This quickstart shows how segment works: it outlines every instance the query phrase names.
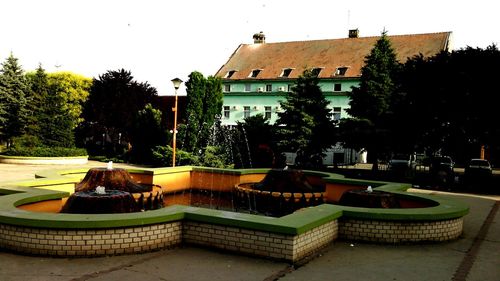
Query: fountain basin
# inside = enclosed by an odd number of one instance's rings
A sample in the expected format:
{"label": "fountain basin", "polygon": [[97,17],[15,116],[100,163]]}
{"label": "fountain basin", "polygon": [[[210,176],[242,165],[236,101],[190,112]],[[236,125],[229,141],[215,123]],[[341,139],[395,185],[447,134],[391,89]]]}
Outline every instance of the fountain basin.
{"label": "fountain basin", "polygon": [[61,211],[63,213],[90,214],[122,213],[136,212],[139,210],[135,200],[131,193],[119,190],[107,190],[104,194],[98,193],[95,191],[82,191],[76,192],[70,196]]}
{"label": "fountain basin", "polygon": [[[334,202],[339,199],[333,189],[371,185],[377,190],[384,190],[405,198],[415,198],[437,202],[435,207],[398,209],[374,209],[342,206],[327,204],[306,208],[283,217],[268,217],[195,207],[174,205],[158,210],[120,214],[63,214],[41,213],[20,209],[16,206],[48,200],[60,200],[69,193],[58,191],[79,182],[86,172],[86,170],[50,172],[38,175],[52,178],[21,182],[0,188],[0,224],[0,247],[13,251],[38,255],[67,256],[97,256],[144,252],[186,243],[264,257],[295,262],[317,251],[337,238],[391,243],[401,243],[431,241],[445,241],[456,239],[463,231],[463,217],[468,211],[468,207],[462,203],[442,196],[410,194],[404,191],[410,186],[402,184],[373,182],[346,179],[339,175],[306,171],[306,175],[321,178],[326,182],[326,200]],[[215,169],[199,167],[177,167],[175,168],[147,169],[131,172],[132,176],[166,187],[165,193],[189,188],[211,190],[232,190],[236,184],[257,182],[263,179],[268,169],[236,170]],[[379,229],[376,225],[388,225],[392,232],[388,233],[383,227]]]}

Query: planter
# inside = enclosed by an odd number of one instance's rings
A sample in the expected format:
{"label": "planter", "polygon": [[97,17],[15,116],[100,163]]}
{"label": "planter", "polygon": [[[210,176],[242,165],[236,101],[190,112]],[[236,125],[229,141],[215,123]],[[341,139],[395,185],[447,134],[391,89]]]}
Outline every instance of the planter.
{"label": "planter", "polygon": [[56,165],[61,164],[59,165],[76,164],[87,164],[88,160],[88,156],[63,157],[34,157],[14,156],[10,156],[0,155],[0,163],[11,164],[27,164],[31,165],[35,164],[40,165]]}

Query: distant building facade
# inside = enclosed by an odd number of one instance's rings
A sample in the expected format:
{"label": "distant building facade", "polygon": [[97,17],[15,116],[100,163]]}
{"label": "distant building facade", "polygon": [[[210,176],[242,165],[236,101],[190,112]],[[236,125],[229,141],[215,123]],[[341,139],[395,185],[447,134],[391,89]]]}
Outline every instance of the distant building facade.
{"label": "distant building facade", "polygon": [[[229,59],[217,72],[215,76],[222,78],[224,95],[222,113],[222,125],[236,125],[236,121],[242,121],[247,117],[261,114],[273,124],[277,118],[277,112],[281,111],[279,101],[283,100],[298,77],[308,68],[316,73],[319,79],[319,85],[324,94],[326,99],[330,102],[329,106],[335,121],[348,117],[346,110],[349,106],[349,99],[348,94],[353,86],[359,85],[364,60],[380,36],[368,37],[359,37],[357,30],[350,30],[348,38],[337,39],[267,43],[263,32],[253,35],[254,44],[240,44]],[[400,62],[404,62],[409,58],[421,54],[425,57],[432,56],[442,51],[450,50],[450,44],[451,32],[388,36]]]}

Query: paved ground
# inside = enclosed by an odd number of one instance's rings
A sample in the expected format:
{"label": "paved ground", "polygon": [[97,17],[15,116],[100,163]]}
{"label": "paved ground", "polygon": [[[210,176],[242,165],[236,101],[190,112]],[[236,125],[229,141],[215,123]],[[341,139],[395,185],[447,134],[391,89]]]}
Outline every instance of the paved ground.
{"label": "paved ground", "polygon": [[[0,281],[89,280],[118,280],[122,281],[135,280],[147,281],[152,280],[348,280],[487,280],[500,281],[500,233],[499,196],[478,196],[467,194],[446,194],[458,200],[463,200],[471,206],[471,213],[465,217],[464,235],[459,239],[448,243],[411,245],[383,245],[338,241],[331,244],[320,253],[303,264],[295,267],[285,263],[224,253],[217,251],[191,247],[184,247],[137,255],[96,258],[67,259],[24,256],[0,251]],[[35,172],[47,169],[60,168],[60,166],[49,166],[31,165],[27,166],[0,164],[0,181],[7,181],[33,178]],[[91,162],[84,167],[106,166],[101,163]],[[437,191],[413,190],[411,191],[429,193]]]}

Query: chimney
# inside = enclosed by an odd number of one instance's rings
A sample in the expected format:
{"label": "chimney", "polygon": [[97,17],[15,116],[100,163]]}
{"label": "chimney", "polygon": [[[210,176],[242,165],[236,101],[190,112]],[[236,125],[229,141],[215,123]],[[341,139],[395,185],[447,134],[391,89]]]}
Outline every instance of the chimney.
{"label": "chimney", "polygon": [[262,31],[259,33],[257,33],[253,35],[254,43],[255,44],[260,44],[265,43],[265,36],[263,32]]}
{"label": "chimney", "polygon": [[357,29],[350,29],[349,31],[348,38],[359,38],[359,30]]}

